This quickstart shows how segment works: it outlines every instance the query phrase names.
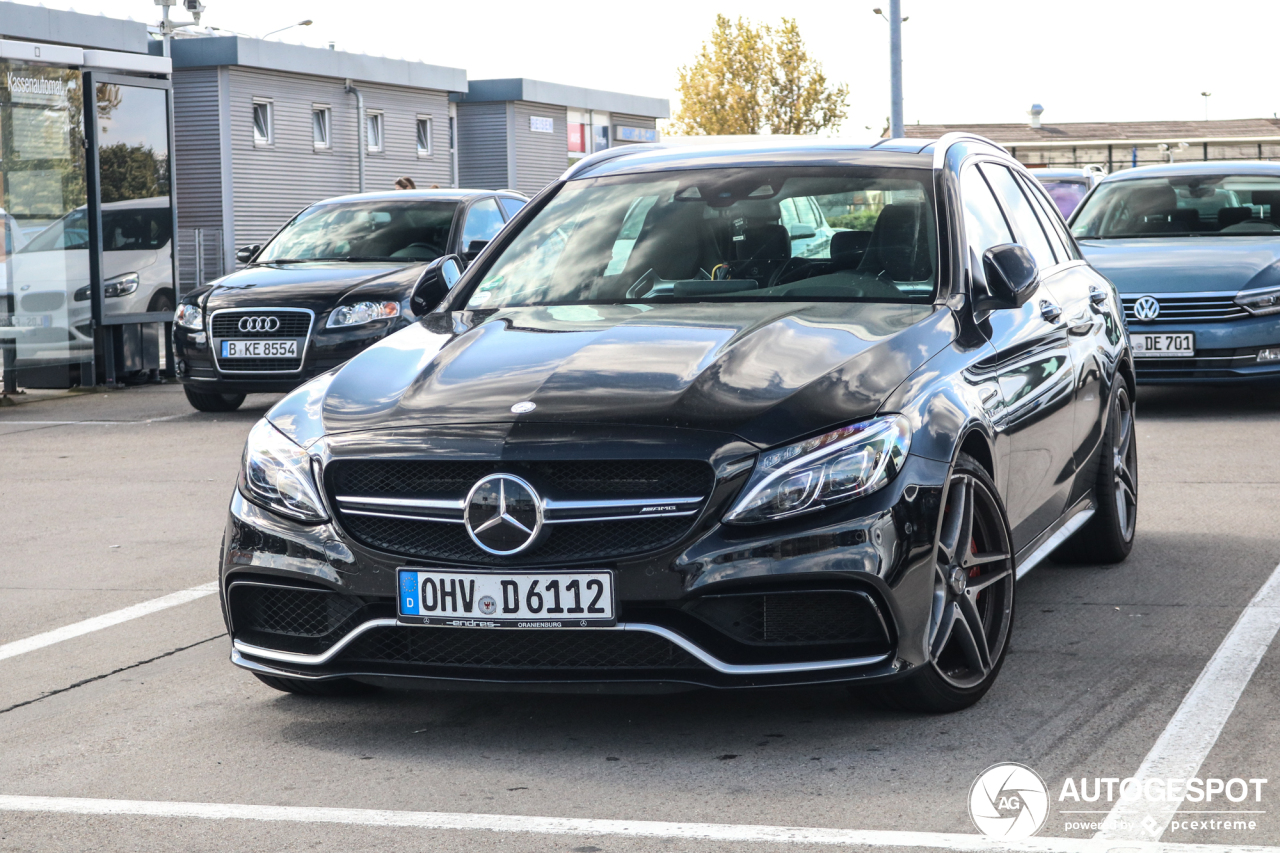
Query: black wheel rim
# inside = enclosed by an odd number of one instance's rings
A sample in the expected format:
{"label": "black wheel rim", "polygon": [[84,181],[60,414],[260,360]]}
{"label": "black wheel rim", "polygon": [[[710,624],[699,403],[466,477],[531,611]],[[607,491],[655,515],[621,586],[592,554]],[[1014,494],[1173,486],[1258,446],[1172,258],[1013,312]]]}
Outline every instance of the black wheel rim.
{"label": "black wheel rim", "polygon": [[935,588],[929,639],[929,657],[938,674],[955,688],[972,688],[986,680],[1001,658],[1008,638],[1013,604],[1014,571],[1008,535],[996,499],[984,483],[967,473],[953,473],[947,491],[935,552]]}
{"label": "black wheel rim", "polygon": [[1112,461],[1114,489],[1114,496],[1121,536],[1126,543],[1132,539],[1136,526],[1138,481],[1137,475],[1136,442],[1134,436],[1135,425],[1132,404],[1126,389],[1120,388],[1117,393],[1113,414],[1112,432],[1113,436]]}

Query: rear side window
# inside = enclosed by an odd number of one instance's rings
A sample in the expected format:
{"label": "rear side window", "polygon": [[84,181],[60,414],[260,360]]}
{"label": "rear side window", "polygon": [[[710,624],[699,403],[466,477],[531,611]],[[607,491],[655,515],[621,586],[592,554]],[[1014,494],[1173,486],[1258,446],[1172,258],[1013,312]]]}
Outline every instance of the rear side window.
{"label": "rear side window", "polygon": [[461,243],[463,250],[467,249],[472,241],[490,241],[497,235],[505,223],[496,201],[492,198],[485,198],[473,204],[468,212]]}
{"label": "rear side window", "polygon": [[1074,256],[1068,247],[1069,243],[1066,238],[1063,224],[1056,208],[1025,179],[1019,176],[1019,181],[1025,194],[1031,201],[1039,217],[1054,252],[1061,263],[1071,260]]}
{"label": "rear side window", "polygon": [[961,174],[961,191],[967,241],[975,258],[980,262],[984,252],[993,246],[1015,242],[1000,209],[986,182],[975,166],[969,166]]}
{"label": "rear side window", "polygon": [[517,212],[523,208],[527,202],[525,200],[507,197],[500,197],[500,204],[508,219],[514,216]]}
{"label": "rear side window", "polygon": [[1004,208],[1011,218],[1020,238],[1040,269],[1051,267],[1057,262],[1041,224],[1029,201],[1024,195],[1010,171],[1005,167],[986,162],[981,169]]}

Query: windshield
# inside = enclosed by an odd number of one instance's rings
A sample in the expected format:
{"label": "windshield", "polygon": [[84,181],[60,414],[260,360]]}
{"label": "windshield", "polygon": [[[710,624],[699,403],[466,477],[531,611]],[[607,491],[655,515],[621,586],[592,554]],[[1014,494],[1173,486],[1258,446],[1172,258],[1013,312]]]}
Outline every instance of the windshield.
{"label": "windshield", "polygon": [[[172,226],[170,207],[133,207],[103,211],[102,220],[103,251],[155,251],[163,248],[170,241]],[[84,208],[79,208],[57,220],[35,236],[20,252],[29,253],[69,250],[87,250],[89,237]]]}
{"label": "windshield", "polygon": [[255,260],[257,264],[328,260],[341,261],[358,261],[367,260],[412,262],[431,261],[445,254],[457,203],[440,201],[401,201],[379,200],[315,205],[299,214],[266,246]]}
{"label": "windshield", "polygon": [[1060,211],[1064,218],[1069,217],[1090,189],[1088,183],[1082,180],[1058,179],[1040,179],[1041,184]]}
{"label": "windshield", "polygon": [[487,271],[467,302],[469,310],[538,305],[730,301],[823,301],[930,302],[934,291],[936,244],[928,170],[824,167],[712,169],[586,179],[569,182],[529,223]]}
{"label": "windshield", "polygon": [[1236,236],[1280,233],[1280,177],[1232,175],[1186,175],[1177,177],[1122,180],[1102,184],[1077,214],[1071,230],[1077,238],[1100,238],[1181,236],[1206,234]]}

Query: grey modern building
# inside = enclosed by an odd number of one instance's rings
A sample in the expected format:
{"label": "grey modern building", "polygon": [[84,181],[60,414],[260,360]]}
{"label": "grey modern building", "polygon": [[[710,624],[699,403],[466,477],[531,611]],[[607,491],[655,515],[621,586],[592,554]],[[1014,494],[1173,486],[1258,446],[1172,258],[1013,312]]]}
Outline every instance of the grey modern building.
{"label": "grey modern building", "polygon": [[468,90],[450,95],[456,107],[458,138],[458,175],[462,186],[493,189],[512,188],[531,195],[559,176],[575,159],[615,145],[658,141],[657,119],[670,117],[668,100],[577,87],[521,78],[470,80]]}
{"label": "grey modern building", "polygon": [[[199,233],[202,252],[199,281],[233,268],[235,246],[264,242],[298,210],[321,199],[359,191],[391,189],[397,177],[410,176],[419,187],[456,185],[448,95],[467,91],[465,70],[241,37],[202,37],[173,40],[171,48],[174,70],[177,204],[179,229]],[[184,283],[197,277],[189,263],[181,265]]]}

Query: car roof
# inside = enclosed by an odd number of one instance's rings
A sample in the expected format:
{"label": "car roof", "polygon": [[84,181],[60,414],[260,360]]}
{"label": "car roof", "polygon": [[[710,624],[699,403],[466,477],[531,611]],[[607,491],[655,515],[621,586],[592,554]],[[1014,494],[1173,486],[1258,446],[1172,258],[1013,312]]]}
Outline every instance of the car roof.
{"label": "car roof", "polygon": [[1280,163],[1261,161],[1193,161],[1179,163],[1148,165],[1124,170],[1107,176],[1100,182],[1109,182],[1147,178],[1173,177],[1197,175],[1267,175],[1280,176]]}
{"label": "car roof", "polygon": [[384,200],[399,201],[448,201],[459,202],[478,197],[495,195],[520,199],[526,199],[523,195],[514,191],[458,188],[441,188],[437,189],[393,190],[352,194],[324,199],[317,204],[323,204],[358,201],[380,201]]}
{"label": "car roof", "polygon": [[779,165],[861,164],[906,167],[933,167],[932,151],[935,139],[896,139],[848,140],[793,136],[756,136],[751,137],[684,139],[675,142],[634,144],[612,148],[581,160],[565,174],[565,179],[572,179],[617,174],[689,169]]}

